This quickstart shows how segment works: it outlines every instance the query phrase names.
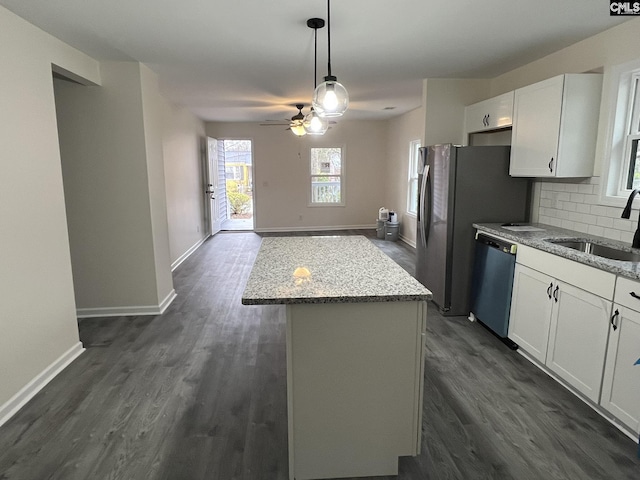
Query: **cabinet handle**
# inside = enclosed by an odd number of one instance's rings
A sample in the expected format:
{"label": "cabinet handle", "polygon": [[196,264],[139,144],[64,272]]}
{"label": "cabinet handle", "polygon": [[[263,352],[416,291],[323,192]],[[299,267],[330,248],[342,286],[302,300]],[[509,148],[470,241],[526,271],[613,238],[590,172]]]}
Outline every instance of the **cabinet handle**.
{"label": "cabinet handle", "polygon": [[558,296],[559,286],[556,286],[556,287],[553,293],[553,296],[556,303],[558,302]]}
{"label": "cabinet handle", "polygon": [[487,126],[491,125],[490,124],[490,114],[487,114]]}
{"label": "cabinet handle", "polygon": [[548,167],[550,171],[551,174],[553,172],[553,168],[552,168],[554,160],[554,158],[552,157],[548,165]]}
{"label": "cabinet handle", "polygon": [[547,294],[550,300],[552,297],[551,291],[553,287],[553,283],[550,283],[549,287],[547,289]]}
{"label": "cabinet handle", "polygon": [[482,122],[484,126],[487,126],[487,115],[484,115],[483,118]]}
{"label": "cabinet handle", "polygon": [[618,327],[615,321],[619,315],[619,311],[620,310],[616,309],[613,316],[612,316],[610,321],[613,329],[615,331]]}
{"label": "cabinet handle", "polygon": [[630,292],[630,295],[635,298],[638,299],[640,299],[640,296],[634,292],[632,292],[634,291]]}

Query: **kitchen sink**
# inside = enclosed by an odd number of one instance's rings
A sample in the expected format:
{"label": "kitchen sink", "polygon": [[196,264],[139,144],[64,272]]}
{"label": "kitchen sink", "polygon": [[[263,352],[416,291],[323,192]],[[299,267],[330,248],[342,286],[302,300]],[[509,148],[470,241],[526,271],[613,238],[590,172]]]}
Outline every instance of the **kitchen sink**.
{"label": "kitchen sink", "polygon": [[583,252],[609,259],[630,262],[640,262],[640,253],[616,248],[595,243],[585,240],[547,240],[548,242]]}

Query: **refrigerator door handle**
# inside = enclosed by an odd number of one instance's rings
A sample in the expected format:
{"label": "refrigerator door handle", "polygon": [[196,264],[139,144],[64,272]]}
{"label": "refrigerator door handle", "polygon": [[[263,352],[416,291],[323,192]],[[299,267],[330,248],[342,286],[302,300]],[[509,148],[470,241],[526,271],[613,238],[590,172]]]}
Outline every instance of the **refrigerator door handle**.
{"label": "refrigerator door handle", "polygon": [[[427,207],[426,198],[427,183],[429,182],[429,172],[430,168],[429,164],[424,166],[420,196],[420,204],[419,208],[421,221],[419,226],[420,230],[421,240],[423,247],[426,247],[428,239],[431,217],[430,210],[428,213],[425,207]],[[431,209],[431,202],[429,202],[428,208]]]}

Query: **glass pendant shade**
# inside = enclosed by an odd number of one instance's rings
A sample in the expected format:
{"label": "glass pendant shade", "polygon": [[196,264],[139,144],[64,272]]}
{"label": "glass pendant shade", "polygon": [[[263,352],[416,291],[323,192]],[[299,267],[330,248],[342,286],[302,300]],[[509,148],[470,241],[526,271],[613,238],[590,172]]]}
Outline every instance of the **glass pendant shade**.
{"label": "glass pendant shade", "polygon": [[290,128],[293,134],[297,136],[303,136],[307,133],[304,124],[304,120],[296,120],[291,123]]}
{"label": "glass pendant shade", "polygon": [[347,109],[349,104],[349,98],[347,90],[341,83],[337,82],[336,77],[330,76],[326,76],[324,82],[315,89],[312,104],[316,112],[323,117],[337,117],[342,116]]}
{"label": "glass pendant shade", "polygon": [[304,121],[304,128],[307,134],[312,135],[323,135],[328,129],[328,120],[325,118],[319,116],[312,108],[309,114],[306,115]]}

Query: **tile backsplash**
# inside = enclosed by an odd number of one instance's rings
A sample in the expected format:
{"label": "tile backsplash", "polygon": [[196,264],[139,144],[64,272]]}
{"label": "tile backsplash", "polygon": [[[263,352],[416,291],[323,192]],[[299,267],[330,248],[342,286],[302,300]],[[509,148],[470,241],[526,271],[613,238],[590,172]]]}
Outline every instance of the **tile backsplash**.
{"label": "tile backsplash", "polygon": [[599,176],[575,181],[538,181],[534,182],[533,213],[532,220],[542,223],[578,231],[630,243],[637,227],[637,211],[633,211],[630,220],[621,218],[622,208],[599,205]]}

